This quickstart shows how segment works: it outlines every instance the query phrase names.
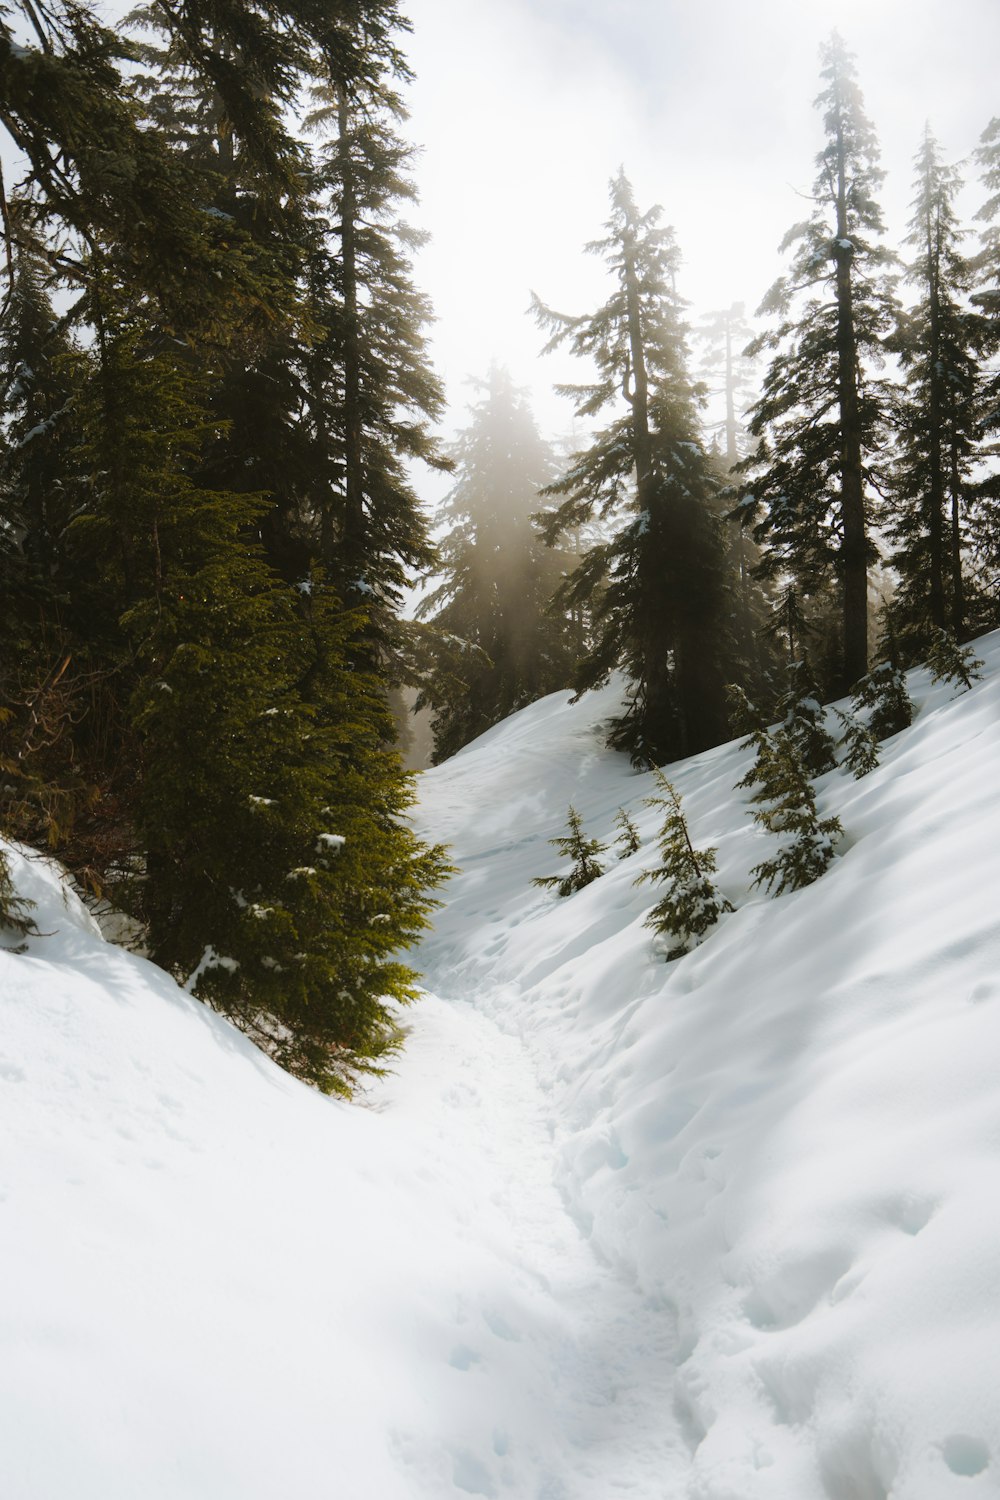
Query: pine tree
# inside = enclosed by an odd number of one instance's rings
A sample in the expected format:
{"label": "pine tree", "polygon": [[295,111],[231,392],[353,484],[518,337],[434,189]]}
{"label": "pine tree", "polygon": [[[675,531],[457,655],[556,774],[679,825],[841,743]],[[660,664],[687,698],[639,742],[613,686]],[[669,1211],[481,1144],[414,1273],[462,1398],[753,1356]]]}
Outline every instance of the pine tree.
{"label": "pine tree", "polygon": [[567,317],[534,300],[535,317],[551,332],[548,351],[566,343],[575,355],[593,362],[598,375],[591,384],[565,387],[582,419],[613,409],[610,421],[548,492],[566,497],[544,528],[550,542],[598,515],[609,523],[610,536],[588,552],[556,597],[568,610],[585,603],[594,611],[595,639],[574,680],[578,693],[600,684],[620,664],[630,678],[628,711],[613,724],[610,744],[628,751],[636,763],[688,754],[725,738],[725,681],[731,676],[727,618],[727,581],[720,522],[715,510],[720,485],[698,435],[697,392],[687,372],[685,334],[673,285],[678,253],[671,230],[658,227],[660,208],[640,214],[623,171],[611,184],[611,212],[605,237],[586,247],[605,259],[615,284],[611,297],[594,314]]}
{"label": "pine tree", "polygon": [[582,889],[600,877],[605,872],[598,858],[608,847],[596,838],[589,838],[584,833],[580,816],[571,805],[567,817],[568,834],[549,840],[563,858],[573,860],[571,868],[566,874],[532,878],[532,884],[545,889],[555,889],[558,897],[566,897]]}
{"label": "pine tree", "polygon": [[641,847],[641,841],[638,829],[626,810],[621,806],[616,815],[615,826],[620,830],[615,840],[615,847],[619,852],[619,860],[624,859],[639,851]]}
{"label": "pine tree", "polygon": [[636,878],[635,885],[649,882],[668,883],[668,891],[648,914],[643,924],[658,934],[672,939],[666,958],[672,959],[686,954],[717,922],[723,914],[735,910],[730,902],[722,896],[712,879],[716,866],[716,849],[694,850],[678,794],[661,769],[654,771],[660,794],[645,799],[647,805],[662,809],[665,815],[659,838],[660,863]]}
{"label": "pine tree", "polygon": [[878,242],[884,226],[875,195],[881,180],[874,132],[865,114],[850,54],[836,33],[822,50],[824,88],[819,97],[827,140],[818,158],[811,217],[788,231],[782,248],[797,246],[788,274],[776,283],[760,308],[777,321],[751,348],[772,353],[762,396],[753,410],[749,427],[759,444],[745,464],[739,511],[766,551],[764,567],[772,576],[790,574],[807,597],[833,580],[840,590],[842,638],[840,688],[852,686],[867,670],[868,600],[867,571],[876,554],[869,536],[871,474],[886,431],[887,391],[870,373],[882,363],[885,341],[896,320],[888,271],[892,257]]}
{"label": "pine tree", "polygon": [[853,714],[834,709],[844,729],[841,744],[847,749],[843,763],[858,780],[876,768],[879,763],[879,740],[869,724]]}
{"label": "pine tree", "polygon": [[772,738],[766,781],[761,796],[766,792],[766,804],[753,812],[754,819],[770,833],[791,837],[773,858],[762,862],[753,868],[754,884],[764,884],[778,896],[787,890],[796,890],[815,881],[824,873],[834,856],[836,842],[843,830],[838,818],[819,819],[815,795],[807,769],[795,745],[787,734],[780,732]]}
{"label": "pine tree", "polygon": [[33,903],[18,896],[13,884],[5,851],[0,847],[0,934],[5,929],[23,937],[35,930],[33,921],[30,916]]}
{"label": "pine tree", "polygon": [[826,727],[823,711],[808,657],[804,656],[790,666],[788,678],[788,687],[779,704],[779,714],[782,730],[792,744],[810,776],[818,776],[834,768],[836,761],[833,739]]}
{"label": "pine tree", "polygon": [[958,682],[967,690],[971,689],[973,681],[981,677],[980,669],[985,664],[974,653],[971,647],[960,645],[950,631],[943,629],[936,632],[926,658],[931,674],[932,681]]}
{"label": "pine tree", "polygon": [[910,659],[916,659],[928,646],[933,632],[947,626],[962,640],[965,636],[970,598],[966,559],[969,546],[968,519],[974,491],[974,473],[979,457],[978,429],[982,415],[979,371],[983,321],[967,307],[973,282],[973,265],[961,252],[962,233],[955,218],[954,198],[962,184],[957,172],[943,163],[937,142],[927,129],[917,160],[916,194],[908,241],[917,253],[906,274],[919,287],[919,302],[902,320],[895,342],[905,378],[895,414],[903,451],[890,472],[889,503],[885,513],[887,533],[894,545],[891,562],[900,579],[892,604],[895,626]]}
{"label": "pine tree", "polygon": [[445,578],[420,606],[420,615],[430,618],[431,674],[422,689],[421,701],[434,706],[435,761],[445,759],[468,741],[521,706],[569,684],[572,658],[567,624],[546,607],[557,583],[558,554],[544,547],[532,519],[540,504],[539,491],[553,473],[552,454],[540,435],[529,407],[504,369],[494,366],[453,452],[458,478],[442,509],[448,530],[439,547]]}
{"label": "pine tree", "polygon": [[914,706],[908,694],[905,677],[901,667],[890,657],[875,665],[857,687],[852,700],[852,707],[857,714],[868,710],[868,726],[876,741],[884,740],[908,727],[912,720]]}

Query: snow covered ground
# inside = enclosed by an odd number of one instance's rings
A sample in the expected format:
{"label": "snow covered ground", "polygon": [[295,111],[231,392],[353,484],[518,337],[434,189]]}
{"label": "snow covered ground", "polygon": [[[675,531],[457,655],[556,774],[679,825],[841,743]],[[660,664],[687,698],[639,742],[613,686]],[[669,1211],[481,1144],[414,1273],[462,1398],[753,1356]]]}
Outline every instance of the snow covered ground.
{"label": "snow covered ground", "polygon": [[[720,885],[737,908],[691,956],[666,964],[641,922],[656,893],[631,882],[654,858],[650,780],[602,748],[599,726],[615,696],[544,699],[422,778],[422,820],[462,866],[420,957],[431,994],[410,1012],[411,1041],[396,1074],[359,1108],[321,1098],[285,1076],[147,962],[105,944],[45,861],[15,857],[15,874],[47,935],[0,959],[0,1495],[8,1500],[459,1500],[471,1494],[504,1500],[974,1500],[1000,1491],[1000,636],[980,644],[988,672],[967,694],[911,675],[919,716],[860,783],[839,771],[820,779],[821,807],[844,822],[842,853],[818,884],[774,901],[748,886],[748,871],[770,848],[733,789],[749,757],[730,745],[671,768],[698,846],[718,845]],[[559,867],[547,840],[562,832],[571,800],[589,832],[607,837],[623,804],[644,831],[644,849],[566,901],[529,884]]]}

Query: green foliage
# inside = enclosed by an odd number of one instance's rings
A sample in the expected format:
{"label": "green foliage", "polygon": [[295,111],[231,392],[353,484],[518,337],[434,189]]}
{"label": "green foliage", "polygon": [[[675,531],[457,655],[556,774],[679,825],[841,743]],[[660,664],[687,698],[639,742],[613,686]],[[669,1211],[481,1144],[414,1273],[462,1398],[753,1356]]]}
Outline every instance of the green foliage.
{"label": "green foliage", "polygon": [[767,803],[754,812],[754,819],[769,832],[787,839],[777,854],[753,867],[754,884],[764,884],[777,895],[806,886],[822,876],[834,856],[836,841],[843,831],[838,818],[819,819],[815,795],[806,767],[796,746],[787,733],[780,731],[770,740],[760,776],[761,789],[755,800]]}
{"label": "green foliage", "polygon": [[600,877],[605,871],[598,858],[608,847],[596,838],[588,838],[584,833],[580,816],[570,805],[567,818],[568,834],[549,840],[563,858],[573,860],[570,870],[563,875],[535,877],[531,883],[544,889],[555,889],[558,897],[566,897],[582,889]]}
{"label": "green foliage", "polygon": [[699,394],[687,371],[686,337],[673,281],[679,258],[672,231],[659,226],[659,206],[640,214],[624,172],[611,182],[611,212],[604,237],[586,248],[605,259],[614,287],[607,301],[593,313],[567,317],[534,300],[535,316],[550,333],[547,351],[564,345],[597,370],[593,382],[560,388],[574,400],[577,415],[586,421],[607,411],[610,420],[545,493],[564,497],[544,528],[550,542],[599,518],[606,530],[558,591],[557,602],[565,611],[589,610],[594,636],[573,683],[579,693],[601,684],[620,665],[630,680],[628,710],[613,723],[609,744],[627,751],[637,765],[691,753],[725,738],[724,682],[732,676],[728,602],[730,583],[719,508],[721,478],[701,443],[697,415]]}
{"label": "green foliage", "polygon": [[804,657],[790,666],[788,690],[780,701],[779,710],[783,730],[802,762],[809,776],[818,776],[834,768],[836,761],[834,740],[826,728],[823,710],[808,659]]}
{"label": "green foliage", "polygon": [[858,780],[876,768],[879,762],[879,739],[869,724],[849,713],[836,709],[835,711],[844,728],[844,734],[841,742],[847,752],[843,763]]}
{"label": "green foliage", "polygon": [[619,831],[614,842],[614,846],[619,852],[619,860],[624,859],[639,851],[641,847],[641,841],[638,829],[625,808],[620,807],[616,813],[615,825]]}
{"label": "green foliage", "polygon": [[943,629],[936,632],[926,659],[933,681],[958,682],[966,689],[971,689],[973,681],[981,677],[980,669],[984,664],[982,660],[976,657],[971,647],[959,645],[953,633]]}
{"label": "green foliage", "polygon": [[660,808],[665,814],[659,837],[660,862],[636,878],[635,884],[654,882],[667,884],[668,891],[647,915],[644,925],[671,940],[666,957],[671,959],[684,955],[714,926],[723,914],[735,909],[720,892],[712,879],[716,866],[716,849],[697,850],[693,848],[678,794],[663,772],[657,768],[655,773],[659,794],[645,799],[648,806]]}
{"label": "green foliage", "polygon": [[0,930],[6,929],[23,937],[34,931],[34,924],[29,914],[34,903],[18,896],[14,888],[5,851],[0,847]]}
{"label": "green foliage", "polygon": [[804,596],[833,584],[840,590],[842,685],[848,686],[866,671],[866,569],[876,556],[868,534],[871,483],[880,479],[877,457],[885,445],[891,392],[877,374],[896,317],[889,271],[893,256],[879,241],[884,228],[876,195],[882,179],[874,130],[866,116],[851,57],[836,33],[822,49],[824,88],[816,102],[823,113],[826,142],[818,157],[811,216],[787,231],[782,249],[794,249],[788,272],[775,283],[759,310],[771,317],[770,327],[751,346],[751,353],[771,355],[762,394],[751,413],[750,432],[758,440],[754,453],[742,463],[737,512],[764,550],[762,569],[770,577],[791,576]]}
{"label": "green foliage", "polygon": [[884,740],[908,727],[912,720],[914,706],[908,694],[903,669],[891,661],[883,661],[874,667],[856,687],[853,697],[853,706],[856,713],[869,710],[868,725],[876,741]]}
{"label": "green foliage", "polygon": [[959,228],[953,203],[962,185],[957,171],[943,164],[938,145],[927,129],[917,160],[916,195],[907,243],[915,251],[906,276],[919,290],[918,304],[902,317],[893,343],[906,375],[895,410],[901,450],[890,471],[884,522],[893,548],[890,561],[899,578],[893,601],[893,618],[909,659],[916,659],[927,649],[934,631],[947,626],[961,638],[971,606],[975,606],[976,580],[970,573],[970,545],[979,530],[976,471],[981,464],[980,430],[986,411],[981,396],[981,359],[985,334],[982,317],[968,306],[974,280],[974,263],[962,254],[963,231]]}

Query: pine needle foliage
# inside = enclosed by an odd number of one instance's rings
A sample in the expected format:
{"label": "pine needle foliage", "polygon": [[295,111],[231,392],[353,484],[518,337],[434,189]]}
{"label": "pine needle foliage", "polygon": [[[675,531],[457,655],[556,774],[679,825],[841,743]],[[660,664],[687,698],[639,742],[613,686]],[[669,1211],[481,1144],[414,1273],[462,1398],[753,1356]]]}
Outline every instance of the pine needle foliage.
{"label": "pine needle foliage", "polygon": [[815,792],[797,746],[787,733],[780,731],[771,739],[762,791],[766,803],[754,812],[754,820],[769,832],[788,839],[776,855],[753,867],[753,884],[765,884],[776,895],[801,888],[817,880],[828,867],[834,856],[836,841],[843,831],[838,818],[819,819]]}
{"label": "pine needle foliage", "polygon": [[0,847],[0,930],[7,929],[23,937],[34,931],[34,924],[29,914],[33,903],[18,896],[13,884],[5,851]]}
{"label": "pine needle foliage", "polygon": [[879,740],[872,730],[870,724],[852,714],[835,709],[837,716],[843,726],[844,732],[841,743],[847,749],[843,764],[858,779],[868,774],[877,767],[879,760]]}
{"label": "pine needle foliage", "polygon": [[716,868],[715,848],[697,850],[693,847],[677,791],[660,769],[654,771],[659,793],[646,799],[647,805],[661,809],[665,815],[659,837],[660,862],[636,878],[635,885],[651,882],[666,883],[667,892],[647,915],[643,924],[669,940],[667,960],[683,956],[714,926],[722,915],[734,910],[732,904],[722,895],[712,878]]}
{"label": "pine needle foliage", "polygon": [[616,815],[615,826],[619,831],[614,842],[614,846],[619,852],[619,860],[624,859],[639,851],[641,847],[641,840],[638,829],[625,808],[620,807]]}
{"label": "pine needle foliage", "polygon": [[788,689],[781,701],[779,709],[783,730],[795,748],[804,765],[809,776],[818,776],[834,768],[836,764],[835,743],[825,725],[824,713],[808,659],[804,656],[790,667]]}
{"label": "pine needle foliage", "polygon": [[856,714],[868,709],[868,726],[876,741],[882,741],[903,730],[912,722],[914,706],[907,691],[905,675],[901,667],[888,660],[875,665],[856,687],[852,700],[852,706]]}
{"label": "pine needle foliage", "polygon": [[840,690],[851,687],[867,670],[867,568],[876,556],[870,532],[873,490],[879,481],[877,457],[885,442],[890,402],[889,387],[877,375],[896,316],[890,272],[893,256],[880,241],[884,226],[876,196],[882,179],[875,133],[865,113],[852,57],[836,32],[821,50],[824,87],[816,101],[823,117],[826,141],[818,157],[810,218],[789,228],[781,248],[793,250],[788,272],[776,282],[759,310],[771,317],[771,326],[751,345],[751,353],[771,353],[762,395],[751,413],[750,430],[759,445],[740,466],[743,477],[737,510],[765,552],[763,567],[768,576],[791,575],[806,596],[833,584],[840,591]]}
{"label": "pine needle foliage", "polygon": [[599,519],[606,535],[584,557],[556,595],[561,609],[591,611],[593,638],[573,681],[578,694],[600,685],[620,666],[630,679],[628,711],[612,723],[609,743],[640,765],[693,753],[725,738],[724,684],[733,675],[728,603],[731,583],[718,511],[721,480],[700,439],[697,409],[701,394],[687,371],[686,333],[673,283],[680,256],[671,230],[659,225],[660,207],[641,213],[623,171],[611,183],[611,212],[604,237],[586,248],[606,261],[613,290],[607,301],[591,314],[562,315],[535,298],[532,311],[550,336],[546,352],[565,346],[596,371],[596,380],[562,388],[583,420],[602,417],[605,423],[588,448],[576,454],[569,470],[544,491],[563,498],[543,529],[549,542]]}
{"label": "pine needle foliage", "polygon": [[567,822],[568,834],[549,840],[563,858],[573,860],[571,868],[565,874],[532,878],[532,884],[545,889],[555,889],[559,897],[568,897],[598,879],[605,871],[598,857],[606,852],[607,846],[596,838],[587,837],[583,830],[581,817],[571,804],[568,810]]}
{"label": "pine needle foliage", "polygon": [[927,662],[933,682],[959,682],[966,690],[971,689],[973,681],[980,678],[983,661],[976,657],[971,647],[959,645],[953,633],[946,629],[940,629],[936,633],[927,657]]}

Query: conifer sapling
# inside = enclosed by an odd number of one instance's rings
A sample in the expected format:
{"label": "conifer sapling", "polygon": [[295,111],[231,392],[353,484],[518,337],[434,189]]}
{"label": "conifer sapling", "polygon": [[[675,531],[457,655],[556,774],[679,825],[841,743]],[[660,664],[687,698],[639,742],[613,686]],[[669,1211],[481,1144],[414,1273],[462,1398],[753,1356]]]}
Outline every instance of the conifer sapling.
{"label": "conifer sapling", "polygon": [[669,883],[667,892],[648,914],[643,925],[673,941],[667,952],[668,960],[684,955],[715,925],[721,915],[734,909],[712,880],[716,865],[716,849],[694,850],[678,794],[661,770],[655,769],[660,794],[645,799],[648,805],[663,809],[665,816],[659,837],[660,863],[638,877],[634,884],[656,881]]}
{"label": "conifer sapling", "polygon": [[806,886],[823,874],[833,858],[836,839],[842,834],[842,826],[836,817],[821,820],[818,814],[814,789],[798,749],[787,733],[780,731],[772,739],[768,768],[767,803],[754,812],[754,819],[771,833],[794,836],[773,858],[762,862],[753,868],[754,884],[764,884],[777,895]]}
{"label": "conifer sapling", "polygon": [[532,884],[546,889],[554,888],[560,897],[567,897],[598,879],[605,872],[597,857],[606,851],[607,846],[595,838],[588,838],[584,833],[580,816],[571,805],[568,810],[567,823],[569,834],[549,840],[562,856],[573,861],[572,867],[566,874],[533,878]]}
{"label": "conifer sapling", "polygon": [[855,779],[859,779],[876,768],[879,762],[879,741],[868,723],[852,714],[835,709],[837,716],[844,727],[844,733],[841,743],[847,749],[843,765],[853,773]]}
{"label": "conifer sapling", "polygon": [[961,683],[965,689],[971,689],[973,680],[980,679],[983,661],[975,656],[970,646],[960,646],[952,632],[940,628],[928,653],[927,664],[931,672],[932,681],[952,681]]}
{"label": "conifer sapling", "polygon": [[614,842],[614,846],[619,852],[619,859],[624,859],[639,851],[641,847],[641,841],[638,829],[624,808],[619,807],[614,825],[620,830]]}

